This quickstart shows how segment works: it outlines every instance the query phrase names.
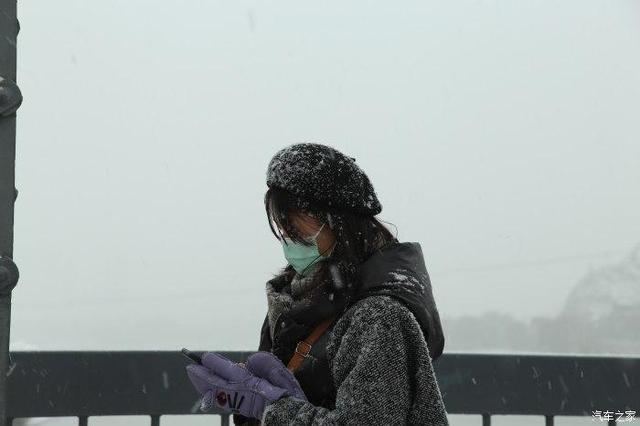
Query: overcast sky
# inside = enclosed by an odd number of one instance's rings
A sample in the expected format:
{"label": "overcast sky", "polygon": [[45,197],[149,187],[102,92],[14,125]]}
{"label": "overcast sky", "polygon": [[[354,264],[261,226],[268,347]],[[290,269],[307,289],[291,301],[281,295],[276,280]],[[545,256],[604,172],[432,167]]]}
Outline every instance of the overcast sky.
{"label": "overcast sky", "polygon": [[633,1],[576,0],[559,2],[522,1],[382,2],[131,1],[33,0],[19,3],[18,78],[25,100],[18,117],[14,259],[20,269],[20,280],[13,294],[12,342],[44,349],[252,349],[257,347],[260,326],[266,313],[265,281],[285,263],[280,244],[269,231],[263,204],[267,163],[277,150],[294,142],[324,142],[355,158],[369,176],[384,208],[379,218],[395,224],[400,241],[420,241],[442,318],[499,310],[521,320],[558,314],[574,284],[591,268],[620,261],[640,240],[640,72],[640,4]]}

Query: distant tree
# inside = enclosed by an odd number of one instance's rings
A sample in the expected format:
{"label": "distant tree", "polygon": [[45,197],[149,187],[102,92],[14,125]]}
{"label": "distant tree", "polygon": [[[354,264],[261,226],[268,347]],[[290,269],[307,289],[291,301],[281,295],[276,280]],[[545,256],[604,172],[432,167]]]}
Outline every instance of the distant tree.
{"label": "distant tree", "polygon": [[640,277],[640,243],[619,263],[587,272],[575,285],[569,294],[560,313],[555,318],[535,317],[528,323],[517,320],[506,314],[491,312],[475,316],[443,317],[442,321],[445,334],[445,351],[512,351],[609,354],[640,354]]}

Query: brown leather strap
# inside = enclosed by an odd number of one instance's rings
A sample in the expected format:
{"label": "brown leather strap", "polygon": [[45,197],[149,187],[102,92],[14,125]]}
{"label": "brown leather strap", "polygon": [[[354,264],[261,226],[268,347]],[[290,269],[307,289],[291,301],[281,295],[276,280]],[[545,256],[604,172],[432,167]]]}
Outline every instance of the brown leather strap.
{"label": "brown leather strap", "polygon": [[335,317],[332,317],[320,323],[307,338],[302,341],[298,342],[294,353],[288,364],[287,368],[292,372],[295,372],[300,366],[311,350],[312,346],[323,334],[330,325],[334,321]]}

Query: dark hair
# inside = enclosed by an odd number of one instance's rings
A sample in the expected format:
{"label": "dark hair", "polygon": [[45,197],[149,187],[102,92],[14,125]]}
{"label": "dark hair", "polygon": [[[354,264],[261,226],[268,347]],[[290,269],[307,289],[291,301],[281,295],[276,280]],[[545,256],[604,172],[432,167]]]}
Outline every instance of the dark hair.
{"label": "dark hair", "polygon": [[[330,276],[336,290],[341,291],[345,297],[349,298],[358,290],[357,275],[358,265],[389,243],[397,242],[397,238],[374,216],[360,214],[347,211],[339,211],[318,205],[308,200],[297,197],[288,191],[275,187],[270,187],[266,193],[264,199],[267,218],[271,231],[280,241],[283,237],[279,229],[284,230],[289,238],[294,241],[306,245],[310,245],[298,231],[291,220],[291,214],[297,212],[309,214],[321,222],[325,222],[330,227],[336,238],[336,244],[327,261],[321,263],[314,281],[324,281]],[[285,274],[288,281],[295,275],[295,271],[291,265],[286,265],[278,274]],[[335,275],[335,271],[331,271],[332,264],[338,267],[339,276]],[[278,229],[273,228],[274,222]]]}

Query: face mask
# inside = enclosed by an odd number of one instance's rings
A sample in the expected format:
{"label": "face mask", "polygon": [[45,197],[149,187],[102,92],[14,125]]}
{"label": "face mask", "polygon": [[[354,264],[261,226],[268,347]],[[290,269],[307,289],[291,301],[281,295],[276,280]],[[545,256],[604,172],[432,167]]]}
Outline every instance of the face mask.
{"label": "face mask", "polygon": [[311,243],[311,246],[306,246],[300,243],[294,242],[288,238],[284,237],[281,241],[283,246],[284,255],[286,259],[299,274],[303,276],[303,272],[313,264],[329,257],[320,254],[316,239],[324,226],[324,222],[323,224],[315,235],[305,238],[305,240]]}

